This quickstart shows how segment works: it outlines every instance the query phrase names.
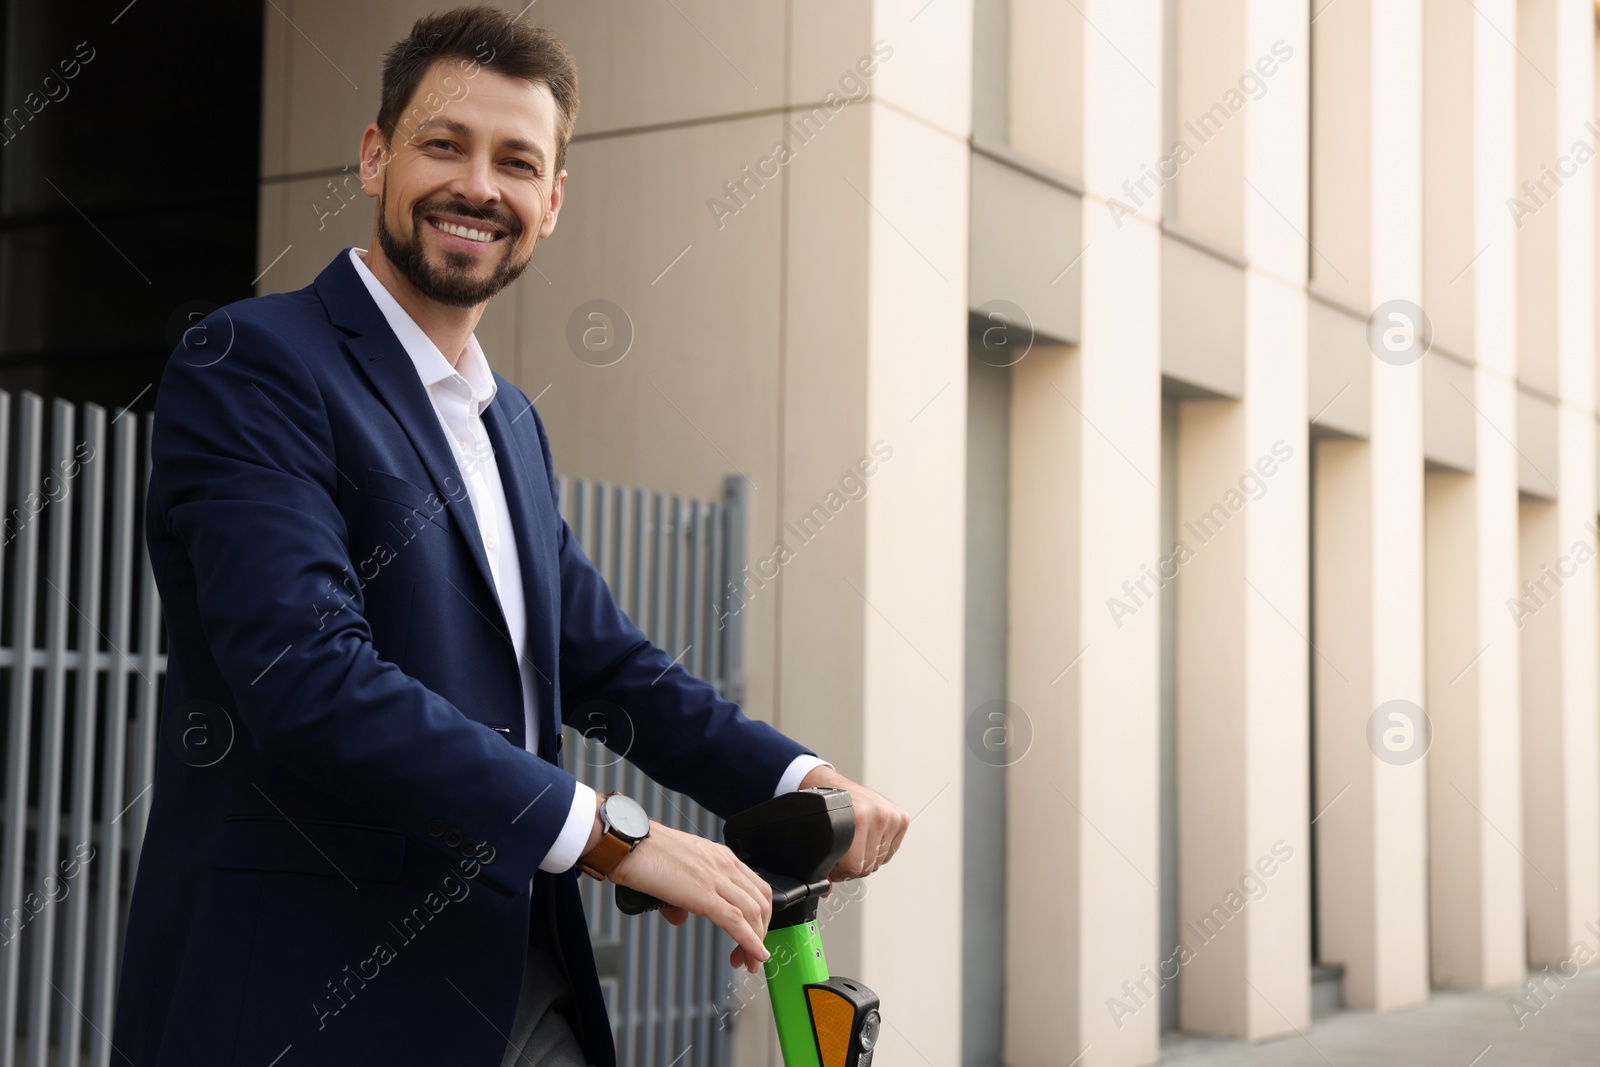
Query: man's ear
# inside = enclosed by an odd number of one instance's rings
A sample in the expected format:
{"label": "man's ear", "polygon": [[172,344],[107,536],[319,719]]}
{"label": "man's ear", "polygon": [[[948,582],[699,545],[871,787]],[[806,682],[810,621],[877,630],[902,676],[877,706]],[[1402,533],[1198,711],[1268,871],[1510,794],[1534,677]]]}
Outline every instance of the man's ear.
{"label": "man's ear", "polygon": [[360,145],[359,179],[365,195],[376,199],[381,193],[384,170],[391,156],[391,150],[379,127],[374,123],[368,125],[363,134]]}
{"label": "man's ear", "polygon": [[545,216],[541,221],[537,235],[541,239],[549,237],[554,230],[559,212],[564,200],[564,184],[567,177],[567,172],[564,168],[558,175],[552,188],[550,203]]}

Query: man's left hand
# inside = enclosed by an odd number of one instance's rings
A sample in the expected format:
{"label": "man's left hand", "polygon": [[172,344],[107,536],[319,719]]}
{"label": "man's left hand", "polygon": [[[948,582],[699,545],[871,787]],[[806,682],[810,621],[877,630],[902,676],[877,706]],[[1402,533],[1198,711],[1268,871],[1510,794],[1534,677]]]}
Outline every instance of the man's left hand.
{"label": "man's left hand", "polygon": [[851,846],[829,875],[832,880],[839,880],[866,877],[889,861],[898,849],[911,820],[905,811],[876,792],[848,779],[829,766],[818,766],[805,775],[800,784],[801,788],[827,787],[845,789],[850,794],[855,822],[855,831]]}

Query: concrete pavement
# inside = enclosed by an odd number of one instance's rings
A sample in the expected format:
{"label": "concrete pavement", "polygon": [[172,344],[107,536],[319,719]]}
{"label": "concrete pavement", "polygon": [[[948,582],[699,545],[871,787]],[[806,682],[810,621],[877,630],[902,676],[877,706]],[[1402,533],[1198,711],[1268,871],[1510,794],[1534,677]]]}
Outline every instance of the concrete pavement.
{"label": "concrete pavement", "polygon": [[1543,1003],[1523,995],[1519,998],[1526,1010],[1518,1019],[1509,1005],[1518,989],[1490,993],[1436,992],[1423,1007],[1381,1015],[1368,1011],[1347,1011],[1317,1017],[1305,1034],[1258,1044],[1181,1036],[1164,1041],[1162,1063],[1193,1067],[1592,1067],[1600,1064],[1600,970],[1590,968],[1558,988],[1555,978],[1548,979]]}

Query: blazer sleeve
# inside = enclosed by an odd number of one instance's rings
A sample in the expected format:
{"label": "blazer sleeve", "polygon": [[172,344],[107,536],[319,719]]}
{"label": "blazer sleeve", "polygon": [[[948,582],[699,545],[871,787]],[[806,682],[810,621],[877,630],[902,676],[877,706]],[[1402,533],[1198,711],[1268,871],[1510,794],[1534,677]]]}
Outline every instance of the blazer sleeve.
{"label": "blazer sleeve", "polygon": [[[561,594],[560,679],[563,721],[622,755],[662,786],[686,794],[724,819],[772,797],[782,775],[797,756],[812,752],[766,723],[748,718],[742,710],[648,639],[616,603],[606,583],[562,519],[559,541]],[[541,419],[533,414],[553,498],[556,491],[551,451]]]}
{"label": "blazer sleeve", "polygon": [[293,347],[261,324],[238,317],[233,324],[235,341],[225,359],[205,367],[170,359],[158,392],[152,442],[151,523],[162,523],[187,551],[203,633],[257,751],[310,781],[379,815],[455,863],[461,857],[426,829],[436,819],[483,844],[481,879],[507,896],[526,892],[535,871],[557,837],[571,807],[576,780],[558,767],[508,743],[375,652],[359,590],[347,600],[349,610],[318,612],[330,589],[345,589],[350,556],[336,492],[349,475],[337,467],[329,414],[314,378]]}

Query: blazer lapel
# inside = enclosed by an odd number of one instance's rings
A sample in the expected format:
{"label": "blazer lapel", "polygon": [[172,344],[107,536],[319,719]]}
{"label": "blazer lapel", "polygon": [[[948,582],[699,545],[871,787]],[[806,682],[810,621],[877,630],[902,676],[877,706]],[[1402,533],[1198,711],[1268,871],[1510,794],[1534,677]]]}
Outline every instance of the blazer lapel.
{"label": "blazer lapel", "polygon": [[517,423],[526,410],[512,416],[505,398],[511,395],[509,383],[496,374],[498,389],[482,417],[494,451],[497,467],[513,521],[528,617],[528,653],[535,667],[541,721],[540,754],[560,764],[555,739],[559,726],[548,652],[560,638],[553,607],[559,596],[559,573],[549,565],[556,557],[556,546],[551,543],[552,517],[548,482],[541,464],[535,470],[529,452],[542,456],[530,419],[520,428]]}

